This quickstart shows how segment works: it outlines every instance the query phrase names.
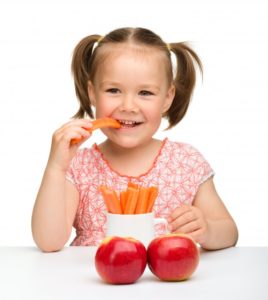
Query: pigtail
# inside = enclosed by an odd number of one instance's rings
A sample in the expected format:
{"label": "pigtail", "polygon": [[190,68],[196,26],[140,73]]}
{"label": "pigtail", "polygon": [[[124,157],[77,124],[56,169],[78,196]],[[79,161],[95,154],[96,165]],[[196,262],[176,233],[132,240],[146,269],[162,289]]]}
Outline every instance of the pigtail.
{"label": "pigtail", "polygon": [[169,50],[175,54],[177,63],[175,76],[174,80],[174,84],[176,89],[175,96],[171,106],[165,115],[169,122],[169,129],[174,126],[182,120],[187,111],[195,84],[196,80],[196,74],[194,62],[196,62],[202,74],[202,64],[199,58],[195,52],[188,46],[184,43],[173,43],[169,45]]}
{"label": "pigtail", "polygon": [[74,50],[71,67],[72,73],[74,78],[75,90],[77,96],[79,100],[80,104],[79,110],[77,112],[73,117],[76,118],[83,118],[86,114],[93,119],[93,113],[87,91],[88,81],[90,78],[90,72],[93,53],[93,49],[95,44],[100,38],[102,36],[96,35],[91,35],[86,37],[80,41]]}

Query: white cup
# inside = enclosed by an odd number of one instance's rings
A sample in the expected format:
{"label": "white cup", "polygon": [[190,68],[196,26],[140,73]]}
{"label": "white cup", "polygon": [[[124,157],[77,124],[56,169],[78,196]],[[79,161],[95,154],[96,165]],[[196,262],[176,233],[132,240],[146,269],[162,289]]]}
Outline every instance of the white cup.
{"label": "white cup", "polygon": [[154,225],[159,224],[165,224],[167,229],[168,224],[166,219],[162,218],[154,218],[154,214],[152,211],[151,213],[139,214],[115,214],[107,213],[107,225],[106,236],[115,236],[128,237],[132,237],[140,241],[147,247],[150,242],[155,236]]}

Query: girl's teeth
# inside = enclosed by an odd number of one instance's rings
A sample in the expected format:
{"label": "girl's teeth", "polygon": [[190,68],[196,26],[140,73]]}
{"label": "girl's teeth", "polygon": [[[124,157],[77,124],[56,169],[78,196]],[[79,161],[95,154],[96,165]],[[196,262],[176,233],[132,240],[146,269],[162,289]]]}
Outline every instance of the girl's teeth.
{"label": "girl's teeth", "polygon": [[122,126],[129,127],[133,127],[139,124],[138,122],[133,121],[121,120],[123,121],[119,121]]}

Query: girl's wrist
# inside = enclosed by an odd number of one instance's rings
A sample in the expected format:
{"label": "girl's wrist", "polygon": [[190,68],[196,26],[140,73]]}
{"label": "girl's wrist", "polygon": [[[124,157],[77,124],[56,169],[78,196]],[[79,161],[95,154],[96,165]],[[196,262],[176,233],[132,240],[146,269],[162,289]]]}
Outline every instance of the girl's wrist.
{"label": "girl's wrist", "polygon": [[67,169],[66,170],[57,164],[52,162],[48,162],[46,168],[45,173],[47,173],[51,175],[54,174],[58,176],[62,176],[61,175],[65,177],[65,176]]}

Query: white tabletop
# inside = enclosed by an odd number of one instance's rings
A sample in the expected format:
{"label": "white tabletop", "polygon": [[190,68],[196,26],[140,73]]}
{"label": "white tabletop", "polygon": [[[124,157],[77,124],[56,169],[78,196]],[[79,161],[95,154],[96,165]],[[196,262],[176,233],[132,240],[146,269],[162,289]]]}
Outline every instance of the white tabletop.
{"label": "white tabletop", "polygon": [[54,253],[43,253],[36,248],[20,247],[0,247],[0,300],[17,299],[34,299],[38,300],[47,299],[51,300],[56,299],[99,300],[112,299],[121,300],[139,299],[153,300],[158,299],[167,300],[174,299],[178,300],[195,299],[217,300],[222,299],[226,300],[233,299],[268,300],[268,248],[261,247],[251,248],[244,247],[201,253],[199,266],[194,274],[188,281],[178,282],[162,282],[152,275],[147,266],[144,275],[133,285],[110,285],[103,283],[96,272],[94,265],[94,255],[97,248],[91,247],[66,247],[62,251]]}

